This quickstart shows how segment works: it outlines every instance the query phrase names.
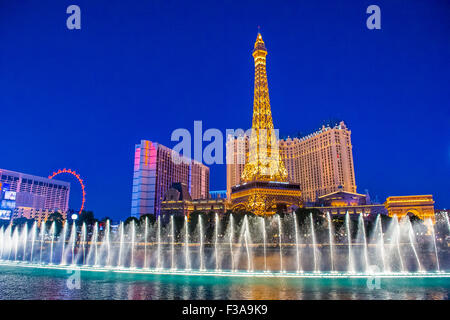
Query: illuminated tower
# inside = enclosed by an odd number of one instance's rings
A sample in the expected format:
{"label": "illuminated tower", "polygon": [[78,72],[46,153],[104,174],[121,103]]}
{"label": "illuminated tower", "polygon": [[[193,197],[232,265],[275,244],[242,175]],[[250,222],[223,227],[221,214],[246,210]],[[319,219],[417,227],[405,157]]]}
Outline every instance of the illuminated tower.
{"label": "illuminated tower", "polygon": [[274,130],[270,104],[266,67],[266,58],[267,52],[261,34],[258,33],[253,52],[255,68],[254,95],[253,109],[252,132],[250,137],[249,150],[248,156],[242,176],[243,181],[247,182],[254,181],[277,181],[284,182],[288,180],[287,171],[281,159],[279,151],[277,137]]}
{"label": "illuminated tower", "polygon": [[255,65],[255,72],[254,95],[252,128],[249,140],[249,151],[242,175],[243,184],[237,185],[231,188],[231,202],[233,210],[243,210],[250,211],[258,215],[268,215],[287,210],[293,206],[301,206],[301,192],[299,184],[288,182],[288,174],[280,155],[277,138],[273,124],[269,97],[266,64],[267,51],[262,36],[258,33],[252,54]]}

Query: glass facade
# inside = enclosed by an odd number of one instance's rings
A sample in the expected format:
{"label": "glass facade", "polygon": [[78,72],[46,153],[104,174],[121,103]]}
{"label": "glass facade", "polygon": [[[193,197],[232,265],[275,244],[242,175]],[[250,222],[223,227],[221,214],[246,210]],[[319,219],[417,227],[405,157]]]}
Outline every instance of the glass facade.
{"label": "glass facade", "polygon": [[207,198],[209,190],[209,168],[199,163],[189,159],[185,159],[179,163],[173,160],[173,151],[163,145],[147,140],[143,140],[135,146],[134,168],[131,211],[131,215],[138,218],[143,215],[148,214],[152,214],[159,215],[161,211],[161,202],[163,201],[165,193],[169,190],[173,183],[180,182],[188,185],[190,193],[196,198]]}

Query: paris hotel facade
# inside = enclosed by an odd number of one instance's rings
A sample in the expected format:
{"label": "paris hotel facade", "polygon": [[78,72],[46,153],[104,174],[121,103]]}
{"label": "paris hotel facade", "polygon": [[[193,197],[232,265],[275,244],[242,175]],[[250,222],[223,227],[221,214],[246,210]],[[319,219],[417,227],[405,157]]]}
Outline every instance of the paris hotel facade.
{"label": "paris hotel facade", "polygon": [[[333,127],[324,126],[319,130],[301,138],[289,138],[279,140],[279,148],[281,157],[288,172],[289,182],[300,183],[302,187],[302,199],[304,203],[314,203],[321,196],[340,190],[356,194],[356,187],[351,139],[351,132],[343,121]],[[246,154],[249,150],[248,139],[243,136],[238,137],[228,136],[227,141],[227,197],[230,197],[232,187],[242,183],[241,177],[244,169]]]}

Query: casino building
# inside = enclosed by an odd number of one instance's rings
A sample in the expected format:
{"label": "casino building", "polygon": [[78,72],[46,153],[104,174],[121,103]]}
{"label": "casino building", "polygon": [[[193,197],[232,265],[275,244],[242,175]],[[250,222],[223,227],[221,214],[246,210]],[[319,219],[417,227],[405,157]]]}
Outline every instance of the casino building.
{"label": "casino building", "polygon": [[161,215],[161,204],[169,188],[175,183],[181,183],[185,185],[192,199],[207,199],[209,194],[209,168],[206,166],[194,160],[188,159],[173,152],[173,150],[158,143],[142,139],[141,143],[135,146],[134,167],[132,195],[131,216],[138,218],[143,215],[148,214]]}
{"label": "casino building", "polygon": [[8,190],[16,193],[15,198],[15,207],[11,212],[11,219],[24,217],[28,219],[36,219],[39,223],[43,220],[46,220],[49,215],[54,212],[60,212],[65,219],[68,208],[70,191],[70,183],[53,179],[31,175],[4,169],[0,169],[0,182],[3,186],[8,186]]}

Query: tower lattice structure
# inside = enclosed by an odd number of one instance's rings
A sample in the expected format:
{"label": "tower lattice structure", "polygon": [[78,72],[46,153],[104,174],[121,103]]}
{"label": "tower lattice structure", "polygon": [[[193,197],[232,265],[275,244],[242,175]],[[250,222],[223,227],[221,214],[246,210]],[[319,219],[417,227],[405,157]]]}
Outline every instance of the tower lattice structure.
{"label": "tower lattice structure", "polygon": [[242,176],[243,181],[247,182],[256,181],[275,181],[284,182],[288,181],[288,173],[280,156],[277,139],[274,128],[270,104],[266,66],[266,57],[268,53],[260,33],[258,33],[254,48],[252,55],[254,57],[255,69],[254,95],[252,129],[250,137],[249,151]]}
{"label": "tower lattice structure", "polygon": [[231,188],[231,206],[233,210],[241,210],[250,211],[257,215],[270,215],[276,212],[285,212],[292,206],[301,207],[301,190],[299,184],[288,182],[288,174],[280,155],[278,142],[273,123],[269,95],[266,68],[266,61],[267,51],[262,36],[258,33],[253,52],[255,68],[254,98],[252,128],[249,140],[249,150],[242,175],[243,184],[237,185]]}

